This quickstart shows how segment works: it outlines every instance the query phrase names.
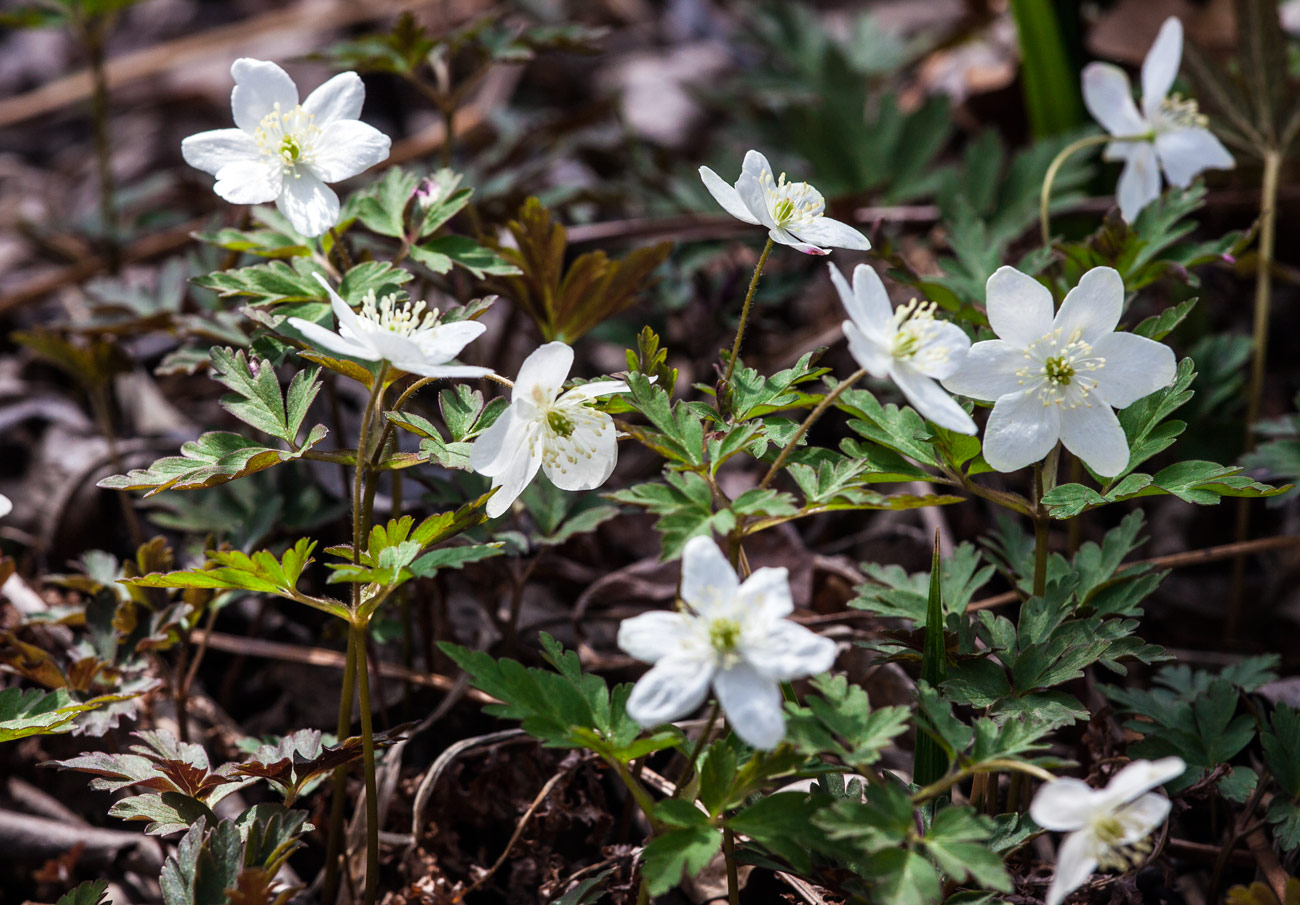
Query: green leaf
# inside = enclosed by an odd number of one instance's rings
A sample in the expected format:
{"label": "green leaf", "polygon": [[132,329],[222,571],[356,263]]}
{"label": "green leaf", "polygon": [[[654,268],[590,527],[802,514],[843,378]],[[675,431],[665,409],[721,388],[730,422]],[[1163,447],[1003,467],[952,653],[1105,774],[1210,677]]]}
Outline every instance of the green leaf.
{"label": "green leaf", "polygon": [[1274,839],[1283,851],[1291,852],[1300,846],[1300,806],[1279,797],[1273,799],[1267,810],[1266,819],[1274,828]]}
{"label": "green leaf", "polygon": [[1202,505],[1217,505],[1223,497],[1262,498],[1277,496],[1289,490],[1291,485],[1276,487],[1257,482],[1244,475],[1241,467],[1223,466],[1211,462],[1191,460],[1173,464],[1152,475],[1130,474],[1103,494],[1079,484],[1060,485],[1044,495],[1043,502],[1054,519],[1066,519],[1110,503],[1154,495],[1174,495],[1187,502]]}
{"label": "green leaf", "polygon": [[64,689],[49,691],[11,687],[0,691],[0,743],[38,735],[56,734],[70,731],[76,718],[83,712],[93,710],[106,704],[131,698],[134,694],[118,694],[96,697],[84,702],[78,701]]}
{"label": "green leaf", "polygon": [[519,268],[507,261],[494,251],[465,236],[447,235],[410,246],[411,257],[436,274],[447,273],[455,264],[468,271],[479,280],[490,276],[514,276],[520,273]]}
{"label": "green leaf", "polygon": [[[652,896],[664,894],[681,882],[684,872],[693,878],[705,867],[720,848],[722,840],[721,832],[707,823],[708,817],[687,803],[673,798],[658,804],[655,809],[655,817],[676,826],[659,834],[650,841],[643,853],[643,874]],[[699,819],[693,819],[687,811],[691,812]]]}
{"label": "green leaf", "polygon": [[[924,644],[922,654],[922,678],[933,687],[940,687],[948,678],[948,660],[944,630],[945,616],[942,593],[939,537],[936,533],[933,550],[924,633]],[[917,736],[914,754],[914,774],[917,785],[926,786],[940,779],[947,772],[949,760],[936,740],[931,736],[922,733]]]}
{"label": "green leaf", "polygon": [[[919,625],[926,623],[931,576],[926,573],[908,574],[901,566],[863,563],[861,568],[871,581],[856,588],[859,595],[849,605],[887,617],[906,618]],[[974,597],[993,577],[996,569],[991,565],[981,566],[981,554],[971,543],[964,542],[955,547],[952,556],[940,563],[941,593],[946,619],[948,615],[964,612]]]}
{"label": "green leaf", "polygon": [[287,400],[282,397],[278,378],[268,362],[255,358],[250,361],[243,350],[215,348],[211,349],[212,377],[236,393],[221,399],[222,407],[246,423],[293,446],[307,411],[319,391],[318,368],[296,373],[288,389]]}
{"label": "green leaf", "polygon": [[160,880],[164,905],[228,905],[226,890],[236,886],[242,866],[242,847],[239,833],[233,821],[218,821],[211,831],[207,831],[208,821],[201,819],[192,826],[180,842],[175,853],[169,856],[163,866]]}
{"label": "green leaf", "polygon": [[938,467],[939,461],[928,439],[930,432],[923,418],[910,407],[899,407],[893,404],[882,406],[869,391],[862,389],[850,389],[841,394],[834,404],[854,418],[848,425],[861,436],[927,466]]}
{"label": "green leaf", "polygon": [[315,274],[325,275],[319,265],[308,258],[294,258],[291,266],[281,261],[212,273],[192,279],[195,284],[216,291],[220,297],[247,296],[256,305],[265,305],[309,301],[327,301],[325,288],[315,279]]}
{"label": "green leaf", "polygon": [[677,557],[687,540],[695,536],[707,536],[713,532],[725,535],[734,525],[734,516],[728,509],[714,513],[712,493],[707,481],[699,475],[691,472],[666,472],[665,483],[652,482],[638,485],[608,495],[609,499],[646,509],[658,516],[655,527],[661,534],[662,551],[661,560],[667,560]]}
{"label": "green leaf", "polygon": [[908,707],[893,706],[871,709],[867,694],[860,686],[849,684],[844,676],[821,675],[810,680],[821,696],[811,695],[805,697],[803,704],[787,703],[786,708],[788,716],[786,738],[800,753],[812,756],[830,754],[858,771],[877,762],[896,737],[906,731],[910,715]]}
{"label": "green leaf", "polygon": [[1300,712],[1286,705],[1278,705],[1271,715],[1269,725],[1261,735],[1261,742],[1266,762],[1279,786],[1293,799],[1300,797]]}
{"label": "green leaf", "polygon": [[108,883],[107,879],[87,881],[80,884],[59,898],[56,905],[100,905],[105,900]]}
{"label": "green leaf", "polygon": [[186,831],[199,820],[204,819],[210,822],[216,822],[217,818],[210,809],[199,800],[178,792],[162,792],[137,795],[122,799],[114,803],[109,810],[109,815],[125,821],[142,821],[147,822],[144,832],[148,835],[163,836]]}
{"label": "green leaf", "polygon": [[866,868],[872,881],[873,898],[885,905],[930,905],[941,900],[941,884],[939,874],[931,863],[921,855],[911,849],[887,848],[868,857]]}
{"label": "green leaf", "polygon": [[970,807],[949,806],[938,809],[923,841],[926,851],[947,877],[958,882],[970,880],[984,886],[1004,892],[1012,892],[1012,881],[1000,857],[987,845],[995,830],[992,821],[979,815]]}
{"label": "green leaf", "polygon": [[365,299],[368,294],[373,292],[377,298],[400,292],[402,286],[413,279],[413,274],[386,261],[364,261],[350,268],[345,274],[337,289],[339,295],[350,302],[355,299]]}
{"label": "green leaf", "polygon": [[1019,39],[1023,72],[1021,81],[1025,94],[1030,124],[1035,137],[1042,138],[1066,132],[1083,120],[1078,76],[1062,38],[1062,29],[1056,18],[1056,8],[1053,4],[1028,0],[1012,0],[1011,5]]}
{"label": "green leaf", "polygon": [[419,178],[399,167],[390,167],[379,180],[357,199],[355,209],[358,219],[368,228],[381,235],[400,239],[406,235],[405,212],[413,197]]}

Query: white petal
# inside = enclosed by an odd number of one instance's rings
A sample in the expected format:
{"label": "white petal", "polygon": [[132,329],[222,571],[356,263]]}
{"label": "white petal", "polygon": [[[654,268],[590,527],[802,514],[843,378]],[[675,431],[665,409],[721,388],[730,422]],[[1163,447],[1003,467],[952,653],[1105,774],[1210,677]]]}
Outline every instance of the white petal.
{"label": "white petal", "polygon": [[1144,108],[1149,118],[1169,93],[1180,68],[1183,43],[1183,29],[1180,21],[1172,16],[1165,20],[1142,65],[1141,76]]}
{"label": "white petal", "polygon": [[842,328],[848,342],[850,352],[858,363],[876,378],[886,377],[893,362],[891,347],[879,339],[864,333],[854,321],[847,320],[842,323]]}
{"label": "white petal", "polygon": [[764,178],[770,181],[774,178],[770,165],[765,157],[759,152],[751,150],[745,156],[741,175],[735,186],[737,193],[748,210],[761,224],[772,230],[776,225],[763,185]]}
{"label": "white petal", "polygon": [[995,404],[986,425],[983,446],[984,459],[995,469],[1002,472],[1010,472],[1042,460],[1060,438],[1061,429],[1058,406],[1044,405],[1035,392],[1027,391],[1001,396]]}
{"label": "white petal", "polygon": [[645,662],[653,663],[680,650],[689,633],[687,618],[681,613],[662,611],[651,611],[622,621],[618,629],[617,644],[628,655]]}
{"label": "white petal", "polygon": [[696,536],[687,541],[682,550],[682,571],[679,596],[697,613],[707,618],[716,612],[725,612],[729,616],[739,589],[739,582],[735,571],[712,538],[705,536]]}
{"label": "white petal", "polygon": [[561,402],[574,402],[590,400],[614,394],[627,392],[631,389],[625,381],[607,379],[603,380],[595,380],[572,388],[561,395],[557,401]]}
{"label": "white petal", "polygon": [[819,256],[829,255],[829,249],[805,242],[784,228],[771,228],[768,236],[775,242],[792,248],[804,254]]}
{"label": "white petal", "polygon": [[486,332],[486,326],[479,321],[463,320],[438,325],[426,332],[421,333],[414,337],[419,350],[423,357],[432,364],[442,364],[458,356],[465,346]]}
{"label": "white petal", "polygon": [[506,468],[509,460],[520,452],[519,445],[526,437],[527,420],[520,417],[516,411],[517,406],[513,405],[505,410],[490,427],[479,435],[474,442],[470,454],[470,466],[475,472],[494,477]]}
{"label": "white petal", "polygon": [[1080,338],[1089,343],[1094,343],[1102,337],[1111,333],[1117,324],[1123,310],[1124,286],[1122,278],[1115,269],[1108,267],[1094,267],[1084,274],[1077,285],[1068,292],[1055,318],[1053,327],[1062,330],[1062,337],[1067,341],[1078,331]]}
{"label": "white petal", "polygon": [[1051,292],[1035,279],[1010,266],[1003,265],[986,282],[986,308],[991,327],[999,338],[1021,347],[1026,347],[1044,336],[1052,330],[1053,302]]}
{"label": "white petal", "polygon": [[617,432],[611,417],[597,412],[599,424],[597,430],[580,424],[569,438],[552,438],[548,441],[559,455],[557,460],[547,458],[544,463],[545,473],[555,486],[565,491],[581,491],[594,489],[602,485],[612,473],[617,463]]}
{"label": "white petal", "polygon": [[[538,436],[539,428],[536,422],[520,421],[517,425],[518,432],[515,436],[507,435],[507,444],[503,452],[504,462],[500,458],[491,464],[504,466],[493,476],[493,486],[500,488],[489,500],[485,510],[490,518],[498,517],[508,510],[513,503],[533,479],[541,466],[543,458],[543,446]],[[518,442],[513,442],[516,436]]]}
{"label": "white petal", "polygon": [[958,371],[941,381],[948,391],[975,399],[992,401],[1011,393],[1016,393],[1021,390],[1020,381],[1015,372],[1026,365],[1026,355],[1024,349],[1002,340],[993,340],[973,343]]}
{"label": "white petal", "polygon": [[823,216],[815,218],[811,222],[795,227],[791,231],[806,242],[816,245],[855,250],[869,250],[871,246],[869,240],[857,229],[840,221]]}
{"label": "white petal", "polygon": [[296,329],[312,344],[335,354],[367,361],[376,361],[380,359],[373,348],[350,341],[320,325],[297,317],[290,317],[288,323]]}
{"label": "white petal", "polygon": [[758,181],[762,182],[762,174],[766,173],[770,177],[775,178],[774,172],[767,158],[761,152],[751,149],[746,154],[742,163],[742,175],[749,174]]}
{"label": "white petal", "polygon": [[849,316],[868,337],[876,337],[883,341],[886,337],[885,325],[891,322],[893,311],[887,292],[879,276],[874,269],[865,264],[859,264],[853,271],[852,289],[834,263],[828,262],[831,279]]}
{"label": "white petal", "polygon": [[627,713],[642,726],[650,728],[685,716],[699,707],[706,697],[714,671],[713,663],[701,658],[669,655],[659,660],[635,685],[626,703]]}
{"label": "white petal", "polygon": [[0,518],[1,518],[9,514],[12,510],[12,502],[4,495],[0,494]]}
{"label": "white petal", "polygon": [[354,310],[333,288],[321,273],[313,273],[314,278],[324,287],[331,302],[331,307],[340,325],[340,333],[359,339],[371,332],[364,321]]}
{"label": "white petal", "polygon": [[1219,140],[1207,129],[1195,127],[1164,132],[1156,137],[1155,145],[1161,164],[1170,183],[1185,189],[1197,174],[1207,169],[1231,169],[1236,165],[1231,155]]}
{"label": "white petal", "polygon": [[894,381],[912,406],[926,418],[936,424],[949,430],[969,435],[976,434],[976,425],[969,415],[930,377],[920,373],[904,362],[897,362],[890,371]]}
{"label": "white petal", "polygon": [[320,236],[337,224],[339,216],[339,201],[337,195],[317,177],[300,166],[296,171],[286,175],[281,195],[277,199],[277,207],[290,221],[296,231],[307,237]]}
{"label": "white petal", "polygon": [[219,197],[233,204],[256,204],[276,200],[283,189],[281,168],[262,159],[244,159],[228,162],[217,171],[213,190]]}
{"label": "white petal", "polygon": [[472,379],[486,377],[495,373],[492,369],[479,366],[457,365],[432,365],[423,359],[405,361],[394,361],[393,365],[401,370],[427,377],[438,378],[468,378]]}
{"label": "white petal", "polygon": [[953,322],[937,320],[932,322],[926,336],[925,343],[921,353],[939,353],[932,357],[926,354],[919,354],[905,360],[908,367],[925,376],[941,380],[950,376],[960,370],[963,365],[971,347],[971,341],[964,331]]}
{"label": "white petal", "polygon": [[1094,849],[1093,840],[1085,829],[1067,836],[1058,850],[1057,861],[1053,878],[1045,898],[1045,905],[1060,905],[1070,893],[1082,885],[1097,868],[1098,862]]}
{"label": "white petal", "polygon": [[752,572],[750,576],[741,583],[736,593],[739,612],[743,619],[763,623],[779,620],[793,612],[794,604],[789,584],[788,571],[785,567],[762,567]]}
{"label": "white petal", "polygon": [[365,99],[365,87],[357,73],[349,71],[336,75],[312,91],[302,104],[304,111],[314,116],[316,125],[321,127],[338,120],[356,120],[360,115]]}
{"label": "white petal", "polygon": [[552,341],[537,348],[522,363],[512,391],[512,399],[521,398],[532,400],[542,398],[552,402],[568,375],[573,363],[574,355],[572,348],[561,341]]}
{"label": "white petal", "polygon": [[202,132],[186,137],[182,142],[182,156],[189,165],[214,175],[225,166],[233,162],[247,160],[259,160],[261,155],[256,142],[251,136],[239,129],[229,128]]}
{"label": "white petal", "polygon": [[298,105],[298,94],[296,86],[286,72],[274,63],[247,58],[239,58],[232,64],[231,73],[236,83],[232,93],[232,111],[235,123],[241,129],[249,133],[256,131],[263,117],[274,109],[277,102],[282,112],[288,113]]}
{"label": "white petal", "polygon": [[1123,824],[1125,831],[1120,844],[1132,844],[1144,839],[1164,822],[1171,809],[1171,801],[1162,795],[1153,792],[1144,795],[1119,810],[1116,814]]}
{"label": "white petal", "polygon": [[748,663],[741,663],[730,669],[719,673],[713,678],[713,685],[723,712],[735,733],[750,746],[762,750],[769,750],[776,747],[784,737],[785,731],[780,687],[777,681],[761,676]]}
{"label": "white petal", "polygon": [[325,127],[313,146],[314,154],[310,167],[325,182],[335,182],[350,178],[388,158],[391,142],[390,138],[372,126],[354,119],[334,121]]}
{"label": "white petal", "polygon": [[1120,473],[1129,462],[1129,450],[1126,437],[1112,408],[1100,399],[1090,399],[1088,404],[1060,408],[1060,439],[1066,447],[1099,475],[1111,477]]}
{"label": "white petal", "polygon": [[1085,67],[1082,74],[1082,91],[1086,107],[1091,114],[1111,135],[1128,136],[1146,133],[1149,127],[1140,114],[1133,99],[1130,81],[1126,73],[1117,66],[1108,63],[1092,62]]}
{"label": "white petal", "polygon": [[1084,781],[1076,778],[1064,777],[1041,785],[1030,804],[1029,813],[1034,822],[1048,831],[1071,831],[1084,827],[1099,810],[1094,790]]}
{"label": "white petal", "polygon": [[749,210],[733,185],[728,184],[709,167],[701,166],[698,171],[705,186],[713,197],[723,208],[727,213],[744,222],[756,225],[760,222]]}
{"label": "white petal", "polygon": [[1110,808],[1115,808],[1124,803],[1133,801],[1143,794],[1181,775],[1186,769],[1186,763],[1179,757],[1172,756],[1154,760],[1136,760],[1127,765],[1113,777],[1102,792],[1105,801]]}
{"label": "white petal", "polygon": [[1148,204],[1160,196],[1160,174],[1158,158],[1153,145],[1144,142],[1135,144],[1120,177],[1117,189],[1117,198],[1123,220],[1131,224]]}
{"label": "white petal", "polygon": [[1093,345],[1093,354],[1104,359],[1106,363],[1092,375],[1098,382],[1097,392],[1109,404],[1119,409],[1125,408],[1138,400],[1172,383],[1176,375],[1177,366],[1173,350],[1162,343],[1127,332],[1107,334]]}
{"label": "white petal", "polygon": [[778,682],[824,673],[833,666],[837,653],[837,646],[833,640],[819,635],[805,627],[787,620],[778,620],[765,631],[751,636],[742,633],[741,650],[746,661],[762,676]]}

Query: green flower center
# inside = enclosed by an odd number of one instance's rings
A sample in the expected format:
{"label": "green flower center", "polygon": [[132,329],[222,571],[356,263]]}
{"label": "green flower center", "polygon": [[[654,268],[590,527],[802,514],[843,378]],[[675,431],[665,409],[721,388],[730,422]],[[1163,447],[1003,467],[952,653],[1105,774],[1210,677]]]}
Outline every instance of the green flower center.
{"label": "green flower center", "polygon": [[1049,381],[1059,386],[1065,386],[1069,384],[1075,375],[1075,369],[1065,356],[1049,357],[1044,363],[1044,371]]}
{"label": "green flower center", "polygon": [[709,634],[710,642],[716,651],[724,654],[734,652],[739,643],[741,632],[741,627],[739,623],[730,619],[723,618],[713,620],[709,627]]}
{"label": "green flower center", "polygon": [[280,147],[280,154],[287,162],[296,162],[301,154],[301,147],[297,139],[291,135],[285,135],[282,139]]}
{"label": "green flower center", "polygon": [[571,436],[575,428],[574,422],[562,412],[557,410],[551,410],[546,415],[546,422],[549,428],[552,433],[565,438]]}
{"label": "green flower center", "polygon": [[1094,832],[1099,841],[1110,847],[1115,847],[1125,835],[1125,828],[1121,821],[1115,816],[1107,816],[1097,819],[1093,825]]}

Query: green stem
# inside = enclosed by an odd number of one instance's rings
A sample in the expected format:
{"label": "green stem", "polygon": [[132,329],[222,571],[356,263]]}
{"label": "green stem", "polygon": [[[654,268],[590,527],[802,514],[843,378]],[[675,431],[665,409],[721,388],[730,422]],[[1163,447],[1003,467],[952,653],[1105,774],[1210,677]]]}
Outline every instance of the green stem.
{"label": "green stem", "polygon": [[379,863],[379,821],[374,742],[369,687],[369,672],[367,664],[366,641],[367,623],[358,621],[350,626],[351,644],[355,652],[355,668],[360,710],[366,797],[367,843],[367,867],[364,905],[373,905],[377,900]]}
{"label": "green stem", "polygon": [[1052,187],[1059,170],[1073,154],[1089,147],[1112,142],[1122,142],[1146,140],[1147,136],[1132,136],[1118,137],[1107,134],[1099,134],[1086,136],[1066,146],[1052,160],[1045,174],[1040,197],[1040,216],[1041,242],[1043,247],[1051,247],[1050,204]]}
{"label": "green stem", "polygon": [[1035,545],[1035,557],[1033,581],[1033,594],[1040,597],[1045,594],[1048,558],[1049,554],[1049,534],[1050,520],[1043,510],[1041,504],[1044,476],[1042,463],[1034,465],[1034,484],[1035,498],[1034,515]]}
{"label": "green stem", "polygon": [[723,849],[727,875],[728,905],[739,905],[740,901],[739,894],[738,870],[734,855],[735,844],[733,830],[724,827],[723,834]]}
{"label": "green stem", "polygon": [[689,778],[698,773],[697,765],[700,755],[713,731],[720,713],[720,706],[716,699],[713,703],[701,733],[693,746],[688,759],[677,782],[679,793],[685,786],[685,781]]}
{"label": "green stem", "polygon": [[866,375],[868,371],[864,367],[840,383],[825,396],[805,419],[795,434],[782,450],[759,484],[760,489],[766,489],[811,427],[844,391]]}
{"label": "green stem", "polygon": [[[372,385],[370,395],[362,419],[357,448],[357,458],[355,466],[353,494],[353,562],[358,564],[363,541],[369,526],[363,510],[363,491],[366,475],[370,468],[369,455],[369,434],[374,413],[380,403],[388,368],[388,364],[382,363],[379,368]],[[354,586],[354,607],[359,604],[360,584]]]}
{"label": "green stem", "polygon": [[117,273],[121,265],[115,183],[111,163],[111,144],[109,130],[108,91],[105,63],[105,41],[106,21],[100,17],[93,17],[88,21],[81,22],[80,31],[89,57],[92,80],[91,109],[100,197],[100,208],[106,257],[110,273]]}
{"label": "green stem", "polygon": [[[346,800],[346,780],[348,769],[346,765],[341,765],[332,772],[334,785],[327,845],[326,868],[321,901],[327,905],[334,905],[337,898],[339,863],[343,838],[344,808]],[[337,726],[337,740],[341,743],[350,735],[353,699],[355,690],[356,664],[352,635],[349,631]]]}
{"label": "green stem", "polygon": [[1025,773],[1046,782],[1055,780],[1055,776],[1042,768],[1029,763],[1008,759],[990,759],[972,766],[965,767],[917,791],[912,797],[912,803],[916,805],[937,797],[970,776],[997,772],[1002,770]]}
{"label": "green stem", "polygon": [[650,824],[653,833],[657,833],[659,829],[659,823],[653,816],[654,801],[646,789],[628,770],[626,765],[616,759],[607,759],[615,771]]}
{"label": "green stem", "polygon": [[755,267],[744,301],[736,334],[723,380],[723,384],[729,384],[736,364],[759,279],[769,255],[775,245],[774,240],[769,237]]}

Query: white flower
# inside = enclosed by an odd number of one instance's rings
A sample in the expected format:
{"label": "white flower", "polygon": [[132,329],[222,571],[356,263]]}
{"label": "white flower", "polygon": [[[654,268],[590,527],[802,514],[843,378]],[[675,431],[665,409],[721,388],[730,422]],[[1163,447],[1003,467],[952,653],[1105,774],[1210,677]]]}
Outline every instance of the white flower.
{"label": "white flower", "polygon": [[1143,208],[1159,196],[1161,166],[1169,182],[1184,189],[1201,170],[1233,168],[1233,157],[1206,127],[1207,119],[1199,113],[1195,101],[1169,94],[1181,63],[1183,32],[1180,21],[1172,16],[1165,21],[1142,66],[1142,111],[1135,106],[1127,73],[1113,64],[1094,62],[1083,69],[1082,87],[1085,104],[1092,115],[1110,134],[1119,137],[1143,136],[1139,141],[1113,141],[1105,148],[1104,159],[1125,162],[1117,192],[1121,214],[1126,221],[1132,223]]}
{"label": "white flower", "polygon": [[621,622],[617,645],[632,657],[655,665],[637,682],[627,702],[627,713],[645,727],[653,727],[681,717],[700,707],[711,686],[735,733],[750,746],[766,750],[777,747],[785,733],[780,682],[828,671],[836,658],[836,643],[786,619],[794,609],[785,568],[759,568],[742,583],[711,537],[691,537],[683,549],[680,597],[685,608],[680,612],[649,612]]}
{"label": "white flower", "polygon": [[1,518],[9,514],[12,510],[12,502],[4,495],[0,494],[0,518]]}
{"label": "white flower", "polygon": [[470,342],[482,334],[486,327],[473,319],[439,324],[437,310],[425,311],[425,302],[397,304],[395,296],[389,295],[377,300],[373,289],[366,295],[359,315],[343,300],[320,274],[313,274],[327,291],[340,327],[337,333],[302,318],[292,317],[287,321],[313,343],[333,353],[370,362],[385,361],[400,370],[428,377],[481,377],[491,373],[489,368],[447,364]]}
{"label": "white flower", "polygon": [[629,391],[626,382],[615,380],[596,380],[560,393],[574,360],[572,347],[556,340],[539,347],[524,360],[513,385],[510,407],[476,440],[470,454],[470,465],[476,472],[493,478],[493,486],[502,488],[490,498],[486,510],[490,518],[503,514],[531,481],[540,467],[558,488],[572,491],[591,490],[606,482],[617,462],[617,432],[611,417],[590,405],[598,397]]}
{"label": "white flower", "polygon": [[1045,899],[1045,905],[1058,905],[1099,867],[1125,869],[1133,865],[1135,854],[1144,854],[1150,847],[1141,845],[1148,835],[1164,821],[1170,810],[1170,800],[1150,790],[1182,774],[1186,768],[1183,760],[1177,757],[1167,757],[1156,761],[1140,760],[1132,762],[1116,774],[1104,789],[1094,790],[1080,779],[1062,778],[1041,786],[1030,806],[1030,817],[1044,829],[1069,833],[1059,848],[1055,873]]}
{"label": "white flower", "polygon": [[744,159],[742,173],[734,187],[727,184],[709,167],[700,167],[700,175],[707,189],[728,213],[744,222],[767,227],[772,240],[807,254],[826,255],[830,250],[826,246],[868,251],[870,243],[859,231],[842,222],[823,216],[825,205],[822,195],[806,182],[788,183],[783,173],[777,180],[765,155],[750,149]]}
{"label": "white flower", "polygon": [[1009,472],[1043,459],[1059,440],[1099,476],[1114,476],[1124,469],[1130,456],[1126,437],[1111,407],[1123,408],[1172,382],[1176,372],[1175,356],[1167,346],[1132,333],[1114,331],[1122,311],[1125,288],[1117,271],[1106,266],[1090,269],[1067,295],[1054,319],[1051,293],[1040,282],[1006,265],[987,279],[987,315],[998,340],[974,343],[961,369],[942,382],[949,391],[976,399],[996,401],[985,428],[983,451],[987,463],[999,471]]}
{"label": "white flower", "polygon": [[356,72],[338,74],[312,92],[300,106],[296,83],[276,64],[241,57],[230,68],[236,84],[231,97],[235,128],[210,131],[189,136],[182,142],[182,154],[188,164],[216,176],[215,193],[234,204],[253,204],[273,201],[298,232],[306,236],[319,236],[338,223],[339,197],[325,185],[355,176],[388,157],[390,138],[358,119],[364,100],[364,87]]}
{"label": "white flower", "polygon": [[842,326],[851,352],[860,365],[875,377],[892,379],[908,400],[925,417],[948,430],[974,435],[976,428],[972,418],[934,382],[949,377],[961,366],[970,348],[970,340],[958,325],[934,318],[935,304],[915,301],[894,311],[880,278],[871,267],[861,263],[854,269],[852,290],[836,266],[829,264],[831,278],[850,317]]}

